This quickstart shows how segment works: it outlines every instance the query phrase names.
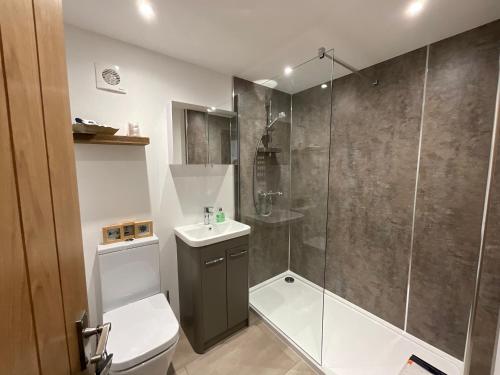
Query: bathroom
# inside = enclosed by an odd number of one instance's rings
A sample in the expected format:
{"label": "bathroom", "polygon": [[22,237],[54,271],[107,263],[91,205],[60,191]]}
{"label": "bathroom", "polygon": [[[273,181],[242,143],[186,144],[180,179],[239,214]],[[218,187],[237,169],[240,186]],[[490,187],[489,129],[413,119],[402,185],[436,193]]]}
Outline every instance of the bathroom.
{"label": "bathroom", "polygon": [[[498,169],[500,97],[500,2],[493,0],[413,0],[284,2],[117,0],[0,0],[1,92],[0,99],[2,195],[2,255],[0,263],[1,327],[7,338],[0,350],[0,374],[269,374],[386,375],[413,374],[500,375],[499,323],[500,301],[500,173]],[[114,129],[114,135],[89,133],[96,128]]]}

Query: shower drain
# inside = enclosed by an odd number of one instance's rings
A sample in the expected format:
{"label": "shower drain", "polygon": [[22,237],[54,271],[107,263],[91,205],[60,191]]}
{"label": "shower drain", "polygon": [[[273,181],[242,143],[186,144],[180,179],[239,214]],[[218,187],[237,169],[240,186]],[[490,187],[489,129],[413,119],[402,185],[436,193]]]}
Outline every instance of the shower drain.
{"label": "shower drain", "polygon": [[293,283],[294,282],[294,278],[290,276],[288,276],[284,278],[285,282],[289,283]]}

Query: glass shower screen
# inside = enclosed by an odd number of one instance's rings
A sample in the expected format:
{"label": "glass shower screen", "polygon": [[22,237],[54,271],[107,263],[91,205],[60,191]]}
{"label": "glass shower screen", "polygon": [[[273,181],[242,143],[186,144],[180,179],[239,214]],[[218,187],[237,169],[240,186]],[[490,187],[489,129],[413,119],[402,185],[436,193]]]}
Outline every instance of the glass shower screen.
{"label": "glass shower screen", "polygon": [[250,257],[250,304],[255,311],[284,334],[319,365],[322,361],[322,341],[328,189],[333,63],[331,59],[316,57],[293,68],[288,68],[284,74],[259,84],[236,78],[234,83],[235,93],[238,97],[238,110],[240,134],[240,203],[241,220],[252,226]]}

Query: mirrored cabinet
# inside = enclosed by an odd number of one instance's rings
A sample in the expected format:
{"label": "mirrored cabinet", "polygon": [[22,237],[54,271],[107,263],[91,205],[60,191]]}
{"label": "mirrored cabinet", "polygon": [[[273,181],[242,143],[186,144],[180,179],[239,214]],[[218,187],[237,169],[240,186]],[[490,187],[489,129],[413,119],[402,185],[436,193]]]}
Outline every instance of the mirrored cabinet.
{"label": "mirrored cabinet", "polygon": [[178,102],[172,102],[172,110],[173,156],[170,164],[236,164],[238,157],[237,147],[238,141],[237,117],[235,112],[197,105]]}

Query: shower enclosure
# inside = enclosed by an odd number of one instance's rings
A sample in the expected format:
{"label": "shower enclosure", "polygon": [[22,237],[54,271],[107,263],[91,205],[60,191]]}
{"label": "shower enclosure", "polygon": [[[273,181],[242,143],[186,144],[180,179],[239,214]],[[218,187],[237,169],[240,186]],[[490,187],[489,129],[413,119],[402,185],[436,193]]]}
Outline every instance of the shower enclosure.
{"label": "shower enclosure", "polygon": [[[448,375],[470,374],[464,367],[473,339],[485,348],[484,326],[481,322],[482,336],[472,332],[471,306],[477,303],[476,276],[480,250],[484,245],[484,206],[486,186],[492,163],[490,159],[498,77],[498,55],[495,32],[480,30],[477,35],[464,34],[411,52],[357,72],[330,51],[323,51],[284,74],[259,84],[238,78],[233,79],[239,127],[239,194],[238,219],[252,226],[250,249],[250,302],[252,309],[270,324],[322,371],[333,375],[398,375],[413,354]],[[473,375],[490,374],[478,360]],[[492,357],[489,348],[476,356]],[[485,317],[491,307],[477,309]],[[488,340],[494,348],[495,336]]]}
{"label": "shower enclosure", "polygon": [[259,85],[239,79],[235,79],[235,90],[239,97],[241,170],[240,174],[241,220],[252,226],[250,266],[251,301],[253,308],[281,330],[315,361],[321,363],[322,359],[323,299],[327,212],[331,93],[333,61],[319,56],[295,68],[291,74],[275,78]]}

